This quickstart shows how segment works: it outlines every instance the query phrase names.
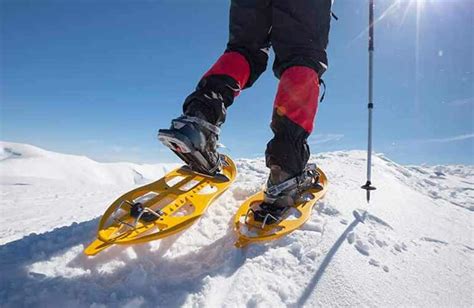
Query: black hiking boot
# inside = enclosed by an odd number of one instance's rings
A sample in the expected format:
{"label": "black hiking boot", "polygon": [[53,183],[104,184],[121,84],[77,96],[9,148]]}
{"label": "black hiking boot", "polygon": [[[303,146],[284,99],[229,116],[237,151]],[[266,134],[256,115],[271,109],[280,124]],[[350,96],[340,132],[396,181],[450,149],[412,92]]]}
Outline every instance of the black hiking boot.
{"label": "black hiking boot", "polygon": [[192,170],[209,175],[214,175],[220,171],[221,163],[221,159],[217,149],[217,142],[220,131],[219,127],[216,126],[199,117],[182,115],[172,121],[170,129],[159,129],[158,138],[164,145],[168,147],[184,161]]}
{"label": "black hiking boot", "polygon": [[220,155],[217,151],[217,147],[220,130],[220,126],[224,123],[226,116],[226,108],[232,104],[238,86],[233,78],[223,75],[204,77],[199,83],[195,91],[188,96],[185,101],[183,107],[183,115],[173,120],[170,129],[163,129],[159,130],[158,139],[182,159],[192,170],[209,175],[214,175],[220,171],[222,160]]}
{"label": "black hiking boot", "polygon": [[293,177],[276,165],[272,165],[270,168],[270,175],[267,181],[266,188],[264,194],[264,201],[260,204],[259,209],[254,211],[254,220],[260,222],[264,225],[270,225],[281,221],[285,215],[296,203],[304,191],[310,188],[318,185],[319,175],[315,164],[308,164],[304,170],[298,175]]}

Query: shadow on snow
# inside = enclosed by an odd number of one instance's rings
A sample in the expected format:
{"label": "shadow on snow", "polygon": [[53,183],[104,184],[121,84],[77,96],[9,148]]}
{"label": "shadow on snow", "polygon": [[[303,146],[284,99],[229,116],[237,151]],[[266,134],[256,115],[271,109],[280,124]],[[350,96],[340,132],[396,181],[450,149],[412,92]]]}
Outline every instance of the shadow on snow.
{"label": "shadow on snow", "polygon": [[[2,273],[0,280],[0,300],[5,306],[48,305],[84,306],[94,303],[111,305],[118,305],[133,301],[153,303],[153,306],[181,306],[186,300],[188,294],[200,291],[205,284],[202,280],[209,276],[231,276],[246,260],[264,253],[267,248],[255,249],[250,252],[234,248],[234,237],[230,224],[225,235],[207,246],[173,258],[166,257],[166,253],[183,233],[161,240],[158,249],[153,249],[148,243],[132,246],[134,253],[126,253],[130,246],[114,246],[94,257],[88,257],[83,254],[83,249],[95,236],[98,218],[86,222],[76,223],[67,227],[62,227],[40,235],[33,234],[16,241],[0,246],[0,269]],[[46,268],[47,274],[35,272],[32,267],[38,268],[39,264]],[[104,272],[104,267],[112,264],[112,269]]]}

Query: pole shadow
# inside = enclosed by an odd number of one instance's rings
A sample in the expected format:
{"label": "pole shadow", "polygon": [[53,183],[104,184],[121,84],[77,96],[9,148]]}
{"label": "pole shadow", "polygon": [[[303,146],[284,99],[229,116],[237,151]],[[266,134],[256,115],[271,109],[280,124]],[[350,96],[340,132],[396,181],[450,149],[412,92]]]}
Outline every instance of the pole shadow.
{"label": "pole shadow", "polygon": [[355,219],[351,223],[340,236],[328,252],[322,262],[315,274],[309,283],[306,287],[298,301],[292,306],[295,307],[301,307],[305,305],[310,296],[312,292],[317,286],[324,274],[327,268],[340,247],[344,242],[350,232],[354,230],[355,227],[359,224],[359,220]]}

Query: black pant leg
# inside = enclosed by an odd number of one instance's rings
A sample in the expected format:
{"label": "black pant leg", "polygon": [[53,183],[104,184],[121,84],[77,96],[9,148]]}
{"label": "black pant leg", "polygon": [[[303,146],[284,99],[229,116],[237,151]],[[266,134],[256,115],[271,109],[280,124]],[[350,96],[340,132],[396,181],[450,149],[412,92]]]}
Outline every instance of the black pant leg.
{"label": "black pant leg", "polygon": [[250,87],[266,69],[270,44],[270,32],[272,21],[272,15],[271,0],[231,0],[229,28],[229,39],[226,51],[235,51],[241,53],[246,58],[250,65],[251,70],[250,77],[244,88]]}
{"label": "black pant leg", "polygon": [[[238,83],[232,76],[242,67],[231,66],[220,67],[218,74],[211,74],[202,78],[198,84],[196,90],[188,96],[183,106],[183,113],[187,115],[200,117],[216,125],[220,125],[225,121],[226,115],[226,110],[233,102],[235,95],[235,89],[246,88],[250,87],[266,69],[270,44],[270,34],[272,13],[271,4],[271,0],[231,0],[229,24],[229,39],[226,50],[226,53],[221,59],[225,56],[230,56],[230,53],[237,53],[244,57],[249,66],[250,70],[248,80],[243,84]],[[232,58],[236,58],[234,54]]]}
{"label": "black pant leg", "polygon": [[332,0],[273,0],[272,4],[273,10],[272,18],[273,22],[271,37],[271,43],[275,51],[276,57],[273,67],[274,73],[278,79],[286,68],[293,66],[307,66],[314,69],[320,77],[327,68],[328,62],[326,51],[328,40],[331,16],[331,8]]}
{"label": "black pant leg", "polygon": [[[275,101],[271,126],[274,136],[269,142],[265,153],[267,166],[277,165],[292,176],[301,172],[307,163],[310,153],[309,147],[306,141],[312,130],[312,125],[308,125],[307,122],[313,123],[314,118],[317,108],[317,97],[319,92],[318,79],[326,70],[328,62],[326,52],[331,14],[331,0],[273,0],[272,5],[273,10],[272,17],[273,24],[271,36],[271,43],[274,49],[276,56],[273,68],[275,75],[280,79],[279,92]],[[302,66],[310,70],[298,69],[304,75],[296,76],[293,68],[298,66]],[[280,95],[280,91],[289,93],[290,96]],[[296,118],[294,114],[300,114]]]}

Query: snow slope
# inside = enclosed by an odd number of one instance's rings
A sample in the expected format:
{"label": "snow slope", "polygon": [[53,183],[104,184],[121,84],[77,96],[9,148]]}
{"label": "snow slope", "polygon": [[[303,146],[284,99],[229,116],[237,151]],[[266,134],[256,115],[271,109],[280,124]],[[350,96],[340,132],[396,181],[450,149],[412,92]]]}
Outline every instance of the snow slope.
{"label": "snow slope", "polygon": [[[179,164],[140,165],[129,163],[99,163],[83,156],[68,155],[51,152],[30,145],[14,143],[0,142],[0,181],[1,193],[0,244],[20,238],[32,232],[45,232],[57,227],[69,225],[73,222],[79,222],[90,219],[102,213],[117,196],[129,190],[133,186],[145,184],[159,178]],[[25,216],[29,224],[10,223],[21,220]]]}
{"label": "snow slope", "polygon": [[205,216],[188,230],[165,240],[128,247],[114,247],[94,257],[85,257],[81,251],[94,237],[99,215],[120,194],[132,188],[160,177],[174,165],[101,164],[84,157],[54,153],[27,145],[3,142],[0,146],[0,271],[0,307],[32,306],[103,307],[198,307],[373,306],[413,305],[418,306],[473,306],[474,266],[473,212],[474,208],[474,166],[401,166],[381,155],[374,158],[373,182],[379,188],[373,193],[369,219],[365,224],[358,223],[352,216],[352,210],[366,207],[365,194],[360,188],[365,178],[365,153],[361,151],[323,153],[310,158],[326,171],[330,184],[328,194],[316,207],[311,218],[302,229],[271,243],[254,245],[242,250],[233,247],[234,235],[230,224],[233,214],[241,202],[260,188],[267,176],[263,159],[237,159],[239,175],[236,183],[211,206]]}

